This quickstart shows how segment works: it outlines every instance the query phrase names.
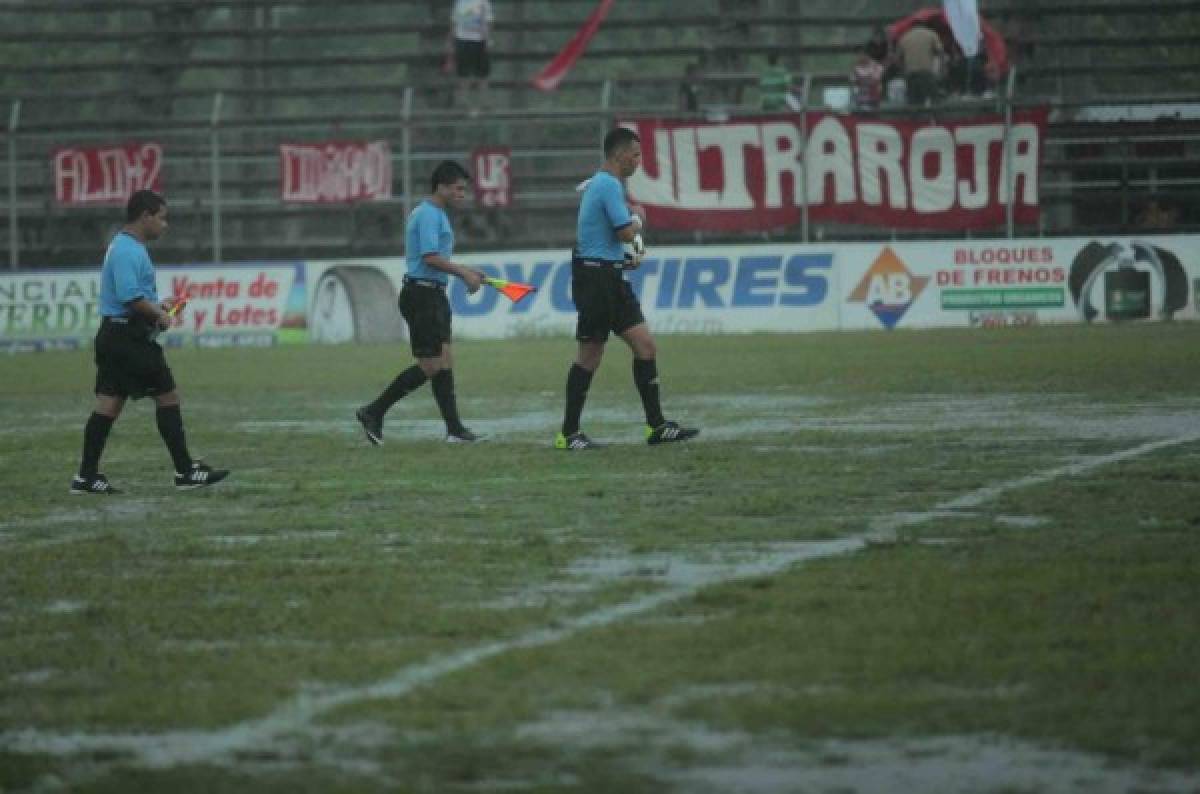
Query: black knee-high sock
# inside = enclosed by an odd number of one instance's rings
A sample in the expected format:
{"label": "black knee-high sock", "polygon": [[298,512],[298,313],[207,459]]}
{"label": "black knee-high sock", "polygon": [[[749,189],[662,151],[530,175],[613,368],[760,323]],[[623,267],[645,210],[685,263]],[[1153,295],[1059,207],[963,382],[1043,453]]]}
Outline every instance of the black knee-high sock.
{"label": "black knee-high sock", "polygon": [[455,391],[453,373],[451,369],[441,369],[432,379],[432,389],[440,412],[450,433],[460,433],[464,428],[458,414]]}
{"label": "black knee-high sock", "polygon": [[180,405],[160,406],[156,410],[156,421],[159,432],[170,454],[177,473],[184,474],[191,468],[192,461],[187,448]]}
{"label": "black knee-high sock", "polygon": [[91,479],[97,476],[99,461],[105,446],[108,435],[115,421],[115,418],[92,412],[85,426],[83,450],[79,473],[81,477]]}
{"label": "black knee-high sock", "polygon": [[574,363],[569,371],[566,388],[566,406],[562,428],[563,435],[569,436],[579,431],[580,420],[592,378],[594,373]]}
{"label": "black knee-high sock", "polygon": [[647,423],[651,427],[657,427],[665,421],[661,410],[659,392],[658,374],[655,359],[644,360],[635,358],[633,362],[633,378],[643,404]]}
{"label": "black knee-high sock", "polygon": [[385,389],[376,400],[370,403],[367,407],[372,414],[382,417],[396,402],[425,383],[427,377],[418,365],[413,365],[395,378]]}

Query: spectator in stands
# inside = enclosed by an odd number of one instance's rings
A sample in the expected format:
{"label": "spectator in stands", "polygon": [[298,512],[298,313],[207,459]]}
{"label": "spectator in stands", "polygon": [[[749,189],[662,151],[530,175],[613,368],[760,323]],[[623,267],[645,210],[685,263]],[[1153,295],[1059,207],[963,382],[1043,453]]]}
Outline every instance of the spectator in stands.
{"label": "spectator in stands", "polygon": [[1168,201],[1153,196],[1147,203],[1135,220],[1136,227],[1141,230],[1154,231],[1169,231],[1174,229],[1179,219],[1179,208]]}
{"label": "spectator in stands", "polygon": [[908,104],[916,106],[928,106],[937,98],[939,73],[941,73],[945,52],[940,38],[936,32],[923,24],[915,24],[897,41],[897,58],[906,83],[906,97]]}
{"label": "spectator in stands", "polygon": [[700,108],[700,74],[699,65],[695,63],[689,63],[685,68],[685,75],[679,86],[679,95],[678,110],[685,112],[697,112]]}
{"label": "spectator in stands", "polygon": [[989,97],[992,88],[990,75],[993,70],[989,68],[989,62],[987,50],[985,43],[981,34],[976,56],[967,59],[966,89],[968,94],[975,96]]}
{"label": "spectator in stands", "polygon": [[883,67],[883,75],[881,81],[884,85],[892,79],[899,76],[899,70],[896,61],[895,47],[888,37],[885,29],[881,26],[877,26],[873,31],[865,46],[865,50],[869,56]]}
{"label": "spectator in stands", "polygon": [[460,107],[467,107],[472,114],[478,113],[479,106],[485,103],[488,78],[490,74],[490,61],[488,51],[488,41],[494,16],[490,0],[455,0],[452,15],[453,58],[459,84],[457,103]]}
{"label": "spectator in stands", "polygon": [[898,65],[895,47],[883,26],[876,26],[873,31],[864,48],[868,56],[882,66],[882,75],[880,79],[880,93],[881,101],[885,99],[892,104],[904,104],[904,81]]}
{"label": "spectator in stands", "polygon": [[850,77],[853,94],[853,108],[860,112],[873,112],[879,109],[882,97],[884,66],[871,55],[871,44],[864,46],[852,68]]}
{"label": "spectator in stands", "polygon": [[987,71],[988,59],[981,35],[977,55],[967,57],[956,45],[946,57],[946,89],[951,94],[960,94],[966,96],[984,96],[990,89]]}
{"label": "spectator in stands", "polygon": [[791,92],[792,82],[792,75],[787,68],[779,63],[779,55],[771,52],[767,57],[766,67],[760,75],[759,86],[761,110],[773,112],[790,110],[788,99]]}
{"label": "spectator in stands", "polygon": [[962,52],[956,46],[946,52],[943,62],[943,68],[942,95],[952,99],[966,93],[967,75],[967,60]]}
{"label": "spectator in stands", "polygon": [[892,54],[892,47],[888,39],[885,29],[881,26],[877,26],[873,31],[864,48],[864,50],[872,59],[881,64],[886,64],[891,60]]}

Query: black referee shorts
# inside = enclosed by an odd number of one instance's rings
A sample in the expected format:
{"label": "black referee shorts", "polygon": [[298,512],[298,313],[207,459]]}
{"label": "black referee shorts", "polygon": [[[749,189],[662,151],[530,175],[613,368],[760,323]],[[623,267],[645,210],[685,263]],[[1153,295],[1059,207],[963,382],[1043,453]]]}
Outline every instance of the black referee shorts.
{"label": "black referee shorts", "polygon": [[94,358],[97,369],[94,393],[100,396],[138,398],[166,394],[177,388],[161,346],[149,338],[150,330],[148,324],[131,317],[127,323],[118,323],[106,318],[102,322],[94,341]]}
{"label": "black referee shorts", "polygon": [[576,340],[604,343],[610,332],[618,335],[645,321],[638,299],[632,287],[623,277],[620,269],[610,266],[598,266],[586,265],[577,260],[572,262],[572,297],[578,312]]}
{"label": "black referee shorts", "polygon": [[402,288],[399,299],[399,307],[408,327],[410,344],[413,355],[418,358],[435,358],[441,355],[443,345],[452,342],[451,311],[445,289],[409,282],[405,282]]}
{"label": "black referee shorts", "polygon": [[490,73],[490,61],[486,43],[482,41],[459,39],[455,38],[455,55],[456,75],[461,78],[487,78]]}

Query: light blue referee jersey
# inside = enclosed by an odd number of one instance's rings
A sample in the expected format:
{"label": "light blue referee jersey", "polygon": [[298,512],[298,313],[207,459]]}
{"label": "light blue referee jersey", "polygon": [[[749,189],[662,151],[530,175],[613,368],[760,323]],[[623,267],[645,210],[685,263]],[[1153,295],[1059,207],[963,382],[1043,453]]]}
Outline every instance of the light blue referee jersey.
{"label": "light blue referee jersey", "polygon": [[622,244],[617,236],[617,232],[632,223],[631,214],[625,202],[623,186],[619,179],[607,171],[601,169],[590,180],[583,193],[577,221],[577,254],[583,258],[618,262],[623,260],[624,252]]}
{"label": "light blue referee jersey", "polygon": [[123,231],[115,235],[106,252],[101,274],[100,295],[100,312],[103,317],[130,316],[132,313],[127,304],[141,298],[155,304],[159,303],[154,268],[145,245],[135,237]]}
{"label": "light blue referee jersey", "polygon": [[454,232],[446,212],[426,198],[410,214],[406,229],[406,252],[407,272],[410,277],[437,281],[443,284],[448,284],[448,273],[426,265],[423,259],[424,254],[436,253],[447,259],[452,257],[455,239]]}

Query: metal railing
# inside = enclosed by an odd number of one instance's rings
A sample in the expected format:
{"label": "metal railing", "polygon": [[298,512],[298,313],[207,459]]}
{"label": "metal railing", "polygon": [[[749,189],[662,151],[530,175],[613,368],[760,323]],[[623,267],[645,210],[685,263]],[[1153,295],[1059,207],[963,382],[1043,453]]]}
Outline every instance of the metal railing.
{"label": "metal railing", "polygon": [[[527,186],[518,188],[513,216],[535,224],[540,214],[565,221],[574,212],[574,183],[597,164],[598,140],[615,116],[664,115],[663,107],[617,107],[614,100],[621,96],[618,82],[604,81],[595,106],[580,110],[493,110],[475,117],[456,112],[416,109],[413,87],[406,88],[396,112],[351,120],[318,117],[255,119],[224,117],[224,93],[214,93],[207,124],[190,122],[140,130],[137,137],[169,142],[173,147],[170,189],[173,215],[189,217],[196,228],[207,224],[206,244],[193,229],[190,251],[220,263],[230,248],[230,222],[243,229],[239,250],[248,250],[246,225],[287,217],[304,219],[295,225],[306,233],[339,217],[367,211],[361,208],[299,207],[283,204],[278,188],[279,143],[298,137],[322,140],[350,134],[383,136],[400,144],[393,148],[393,172],[399,175],[399,191],[381,206],[398,206],[406,216],[422,193],[413,174],[426,171],[421,166],[447,157],[461,158],[475,143],[511,143],[515,168],[520,168]],[[21,100],[11,103],[7,131],[7,198],[9,266],[15,270],[23,263],[22,223],[40,215],[57,220],[96,218],[98,210],[56,207],[48,191],[49,149],[74,142],[109,142],[130,133],[71,129],[21,128]],[[1048,162],[1044,169],[1066,177],[1042,181],[1043,198],[1061,199],[1076,190],[1089,194],[1108,190],[1118,192],[1127,206],[1130,195],[1145,189],[1168,187],[1200,195],[1200,177],[1183,176],[1149,180],[1130,177],[1126,158],[1123,177],[1108,185],[1071,178],[1072,165],[1063,161]],[[989,107],[1001,111],[1004,119],[1005,236],[1012,239],[1018,232],[1013,213],[1012,131],[1014,109],[1035,100],[1016,96],[1015,72],[1011,72],[1002,92]],[[1187,145],[1200,145],[1200,134],[1164,135],[1085,137],[1085,142],[1182,141]],[[806,190],[798,190],[801,223],[785,239],[807,242],[814,238]],[[827,110],[813,95],[814,75],[804,75],[798,93],[802,109]],[[276,258],[319,245],[308,238],[292,244],[280,241]],[[742,105],[706,109],[728,118],[755,111]],[[898,229],[860,229],[859,240],[881,235],[898,238]],[[1050,136],[1046,142],[1048,148],[1067,146],[1074,140]],[[806,118],[800,113],[801,141],[807,140]],[[1042,225],[1034,233],[1067,231]],[[818,229],[820,239],[830,239],[829,226]],[[937,112],[954,113],[953,105],[944,105]],[[981,110],[977,102],[961,110]],[[346,234],[347,248],[356,241]],[[399,237],[388,242],[394,251]]]}

